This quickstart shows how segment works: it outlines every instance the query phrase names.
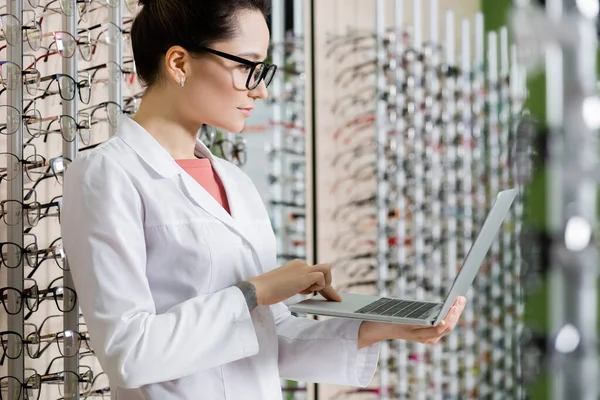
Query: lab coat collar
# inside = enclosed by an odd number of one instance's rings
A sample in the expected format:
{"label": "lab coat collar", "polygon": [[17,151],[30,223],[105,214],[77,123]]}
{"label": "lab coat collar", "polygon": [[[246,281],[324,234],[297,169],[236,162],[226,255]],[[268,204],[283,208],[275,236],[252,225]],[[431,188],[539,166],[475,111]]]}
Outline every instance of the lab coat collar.
{"label": "lab coat collar", "polygon": [[117,136],[130,146],[146,164],[160,176],[166,178],[172,177],[180,173],[181,169],[165,148],[160,145],[145,129],[136,122],[127,116],[123,115],[119,123],[119,128],[117,131]]}
{"label": "lab coat collar", "polygon": [[244,199],[239,190],[236,180],[226,170],[219,159],[213,155],[206,145],[197,138],[195,148],[195,154],[210,160],[214,169],[224,185],[231,213],[230,215],[209,193],[181,168],[173,158],[144,128],[127,116],[123,116],[120,122],[120,128],[117,135],[129,145],[147,165],[161,177],[170,178],[179,175],[183,183],[183,188],[187,196],[199,206],[226,225],[239,235],[251,243],[251,232],[245,232],[245,226],[240,219],[243,215]]}

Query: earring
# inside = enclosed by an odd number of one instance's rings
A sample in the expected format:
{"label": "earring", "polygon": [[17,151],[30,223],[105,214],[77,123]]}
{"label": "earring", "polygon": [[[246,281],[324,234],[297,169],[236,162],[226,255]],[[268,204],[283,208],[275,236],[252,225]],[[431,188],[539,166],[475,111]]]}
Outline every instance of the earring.
{"label": "earring", "polygon": [[183,76],[180,77],[179,85],[180,87],[184,87],[185,81],[185,77]]}

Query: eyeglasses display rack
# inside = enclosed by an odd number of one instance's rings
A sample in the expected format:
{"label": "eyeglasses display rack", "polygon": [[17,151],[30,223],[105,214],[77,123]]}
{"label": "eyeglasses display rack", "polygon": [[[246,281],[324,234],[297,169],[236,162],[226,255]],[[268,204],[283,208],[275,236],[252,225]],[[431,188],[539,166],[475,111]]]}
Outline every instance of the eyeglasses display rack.
{"label": "eyeglasses display rack", "polygon": [[[278,67],[278,72],[270,88],[269,99],[272,116],[268,124],[269,134],[272,139],[267,143],[265,150],[269,164],[267,177],[270,188],[268,208],[276,238],[278,266],[296,259],[307,260],[306,203],[307,199],[306,184],[306,147],[304,123],[305,93],[305,67],[304,2],[296,0],[290,4],[282,1],[272,3],[272,60]],[[282,385],[285,400],[300,400],[308,398],[307,383],[301,382],[289,381],[283,380]],[[285,25],[286,5],[293,5],[293,29]]]}
{"label": "eyeglasses display rack", "polygon": [[[13,1],[9,0],[0,25],[0,132],[5,139],[0,146],[0,217],[5,227],[0,245],[1,269],[0,299],[6,313],[0,315],[1,330],[0,388],[2,398],[12,400],[72,400],[92,398],[110,398],[110,387],[89,343],[89,335],[78,307],[77,297],[60,237],[60,214],[63,173],[77,154],[94,148],[115,134],[120,116],[136,112],[144,90],[138,81],[131,50],[130,26],[139,9],[137,0],[109,0],[105,2],[70,0],[53,0],[43,4],[38,0]],[[241,166],[247,161],[245,139],[204,126],[198,134],[216,154]]]}
{"label": "eyeglasses display rack", "polygon": [[537,165],[534,173],[545,177],[545,193],[539,193],[539,186],[530,185],[530,198],[546,200],[541,230],[546,242],[538,240],[537,247],[541,255],[531,261],[534,277],[547,306],[547,326],[531,326],[523,350],[525,358],[538,373],[545,366],[547,390],[532,394],[532,399],[597,399],[599,394],[598,375],[598,338],[597,331],[598,309],[598,248],[594,238],[597,231],[598,151],[597,134],[600,127],[597,67],[598,37],[597,27],[598,3],[563,0],[548,0],[544,9],[526,0],[516,1],[511,17],[512,30],[519,47],[519,58],[528,69],[536,72],[544,65],[546,74],[546,122],[524,121],[520,132],[534,136],[531,146],[538,156]]}
{"label": "eyeglasses display rack", "polygon": [[[7,364],[6,372],[0,378],[2,397],[12,400],[79,399],[110,396],[108,382],[93,355],[84,321],[80,317],[76,295],[59,234],[62,176],[78,152],[92,149],[115,132],[120,113],[134,113],[141,91],[135,80],[135,68],[126,70],[123,54],[123,42],[130,32],[124,27],[133,20],[123,17],[124,10],[135,15],[137,1],[111,0],[103,4],[90,1],[60,0],[42,4],[37,0],[8,1],[7,13],[2,15],[0,48],[6,56],[0,65],[0,73],[3,119],[2,133],[6,139],[0,171],[0,186],[6,189],[1,200],[3,221],[7,227],[6,241],[2,242],[2,264],[7,273],[7,286],[2,288],[2,302],[7,315],[7,328],[1,334],[3,352],[0,364]],[[124,97],[124,80],[132,95]]]}
{"label": "eyeglasses display rack", "polygon": [[[323,192],[320,219],[328,218],[317,232],[326,257],[331,258],[337,290],[430,301],[442,301],[468,252],[498,191],[519,186],[509,153],[515,137],[515,122],[522,114],[526,92],[524,71],[517,61],[515,44],[510,44],[507,27],[486,34],[481,12],[458,21],[454,10],[441,10],[438,1],[373,1],[371,15],[366,4],[360,12],[375,17],[370,29],[360,25],[365,21],[349,12],[346,33],[326,31],[321,37],[325,48],[320,64],[332,86],[320,109],[330,104],[333,115],[320,117],[332,131],[331,144],[317,151],[330,163],[318,170],[320,179],[332,184],[318,189]],[[372,386],[364,389],[336,389],[324,387],[320,397],[341,399],[370,394],[371,398],[394,399],[490,398],[494,399],[523,398],[519,343],[523,324],[520,235],[523,204],[518,198],[489,253],[468,296],[468,305],[455,331],[437,345],[393,341],[382,345],[378,372]],[[343,13],[339,12],[326,26],[344,26]],[[321,6],[331,12],[337,5]]]}
{"label": "eyeglasses display rack", "polygon": [[[21,118],[23,111],[23,85],[15,84],[10,92],[6,90],[4,95],[7,99],[8,108],[4,117],[8,132],[13,133],[7,137],[7,146],[6,150],[16,157],[5,157],[7,178],[9,171],[18,171],[12,176],[13,180],[4,182],[8,189],[5,199],[9,201],[7,209],[2,211],[8,213],[11,222],[17,222],[7,227],[6,243],[13,243],[13,247],[20,249],[24,248],[23,241],[23,226],[22,211],[18,208],[23,201],[23,176],[21,172],[21,161],[23,157],[23,139],[24,129]],[[5,252],[11,267],[7,272],[7,287],[15,289],[8,291],[6,301],[10,304],[22,304],[23,284],[23,267],[22,258],[19,252]],[[12,357],[8,363],[8,378],[3,379],[7,386],[7,392],[10,399],[17,398],[21,395],[25,381],[24,370],[24,359],[19,353],[18,357]],[[1,346],[10,349],[22,349],[24,332],[23,325],[23,310],[17,306],[15,312],[7,313],[7,330],[13,334],[3,335],[0,339],[3,343],[7,341],[9,347]],[[16,68],[11,71],[13,75],[6,78],[8,82],[16,80],[20,84],[22,77],[20,72],[23,68],[23,54],[22,39],[20,35],[12,35],[12,43],[8,43],[8,35],[3,32],[5,37],[7,60],[16,64]],[[7,3],[7,13],[21,21],[23,13],[23,4],[17,1]],[[10,118],[9,110],[13,110],[16,118]],[[2,77],[3,83],[5,78],[3,72]]]}

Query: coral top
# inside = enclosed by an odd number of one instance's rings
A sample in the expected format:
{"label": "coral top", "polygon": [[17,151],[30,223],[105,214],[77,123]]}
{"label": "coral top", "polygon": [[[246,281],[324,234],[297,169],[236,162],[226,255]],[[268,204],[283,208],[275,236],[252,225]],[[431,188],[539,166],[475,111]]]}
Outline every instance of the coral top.
{"label": "coral top", "polygon": [[225,189],[221,180],[213,168],[209,159],[185,159],[183,160],[175,160],[179,166],[180,166],[203,187],[206,191],[212,195],[219,204],[230,214],[230,210]]}

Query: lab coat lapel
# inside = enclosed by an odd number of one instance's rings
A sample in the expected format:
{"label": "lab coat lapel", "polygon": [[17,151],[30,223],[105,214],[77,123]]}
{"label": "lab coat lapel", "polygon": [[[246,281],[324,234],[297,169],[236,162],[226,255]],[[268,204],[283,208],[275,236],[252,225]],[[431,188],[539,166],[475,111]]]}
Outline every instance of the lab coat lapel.
{"label": "lab coat lapel", "polygon": [[244,210],[237,200],[240,196],[237,189],[237,183],[224,172],[217,159],[201,141],[197,140],[195,150],[196,154],[210,160],[225,187],[232,215],[227,212],[204,188],[182,169],[165,149],[142,127],[133,120],[125,116],[119,121],[122,126],[118,131],[121,139],[126,142],[157,175],[164,178],[179,177],[184,194],[208,213],[229,227],[233,231],[247,240],[248,236],[244,231],[243,226],[238,220],[239,214],[243,214]]}
{"label": "lab coat lapel", "polygon": [[181,174],[186,193],[196,204],[212,215],[226,225],[243,238],[249,241],[247,233],[243,223],[244,207],[240,202],[241,196],[239,192],[236,180],[227,174],[220,162],[200,140],[197,140],[195,151],[196,155],[210,160],[213,168],[219,177],[224,187],[226,194],[231,215],[200,185],[188,174]]}
{"label": "lab coat lapel", "polygon": [[231,174],[229,166],[222,160],[214,156],[206,146],[206,145],[197,139],[195,151],[196,155],[202,157],[210,159],[212,165],[215,171],[221,180],[225,190],[231,214],[229,214],[213,199],[214,203],[218,205],[222,213],[226,216],[222,220],[238,233],[247,242],[255,248],[253,240],[256,234],[253,228],[252,216],[249,211],[253,207],[249,207],[247,198],[244,194],[237,179]]}

